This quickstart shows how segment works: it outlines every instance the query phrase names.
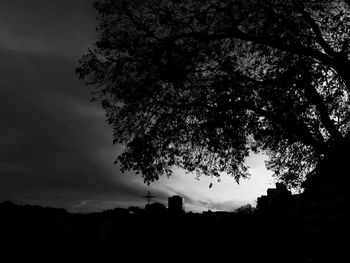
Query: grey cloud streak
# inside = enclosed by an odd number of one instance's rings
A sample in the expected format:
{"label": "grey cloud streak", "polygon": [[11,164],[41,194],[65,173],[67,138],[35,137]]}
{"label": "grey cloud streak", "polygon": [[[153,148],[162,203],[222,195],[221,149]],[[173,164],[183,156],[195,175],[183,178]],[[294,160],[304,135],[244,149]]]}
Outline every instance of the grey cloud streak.
{"label": "grey cloud streak", "polygon": [[90,103],[90,88],[77,78],[75,71],[80,57],[95,40],[96,14],[92,7],[93,0],[33,0],[29,1],[15,0],[0,1],[0,200],[8,199],[69,208],[78,207],[83,210],[99,210],[127,202],[138,204],[143,203],[141,196],[147,191],[139,180],[135,182],[130,175],[122,175],[118,167],[112,163],[121,148],[112,145],[112,132],[104,120],[104,113],[99,106]]}
{"label": "grey cloud streak", "polygon": [[[120,176],[120,172],[112,163],[117,151],[111,144],[112,136],[109,128],[104,122],[104,117],[98,106],[90,103],[88,90],[74,75],[74,62],[62,57],[54,56],[48,57],[26,52],[17,52],[6,50],[0,50],[0,85],[1,89],[0,106],[0,172],[1,180],[0,191],[4,195],[13,196],[13,191],[21,191],[24,196],[45,196],[44,201],[48,203],[55,200],[55,195],[62,199],[62,195],[101,198],[106,195],[112,198],[130,198],[142,195],[141,190],[132,186],[128,186],[124,176]],[[103,157],[110,156],[108,160]]]}
{"label": "grey cloud streak", "polygon": [[92,6],[93,0],[32,0],[28,1],[18,0],[2,0],[0,3],[0,46],[16,50],[25,50],[29,51],[65,54],[77,58],[91,43],[95,35],[95,19],[96,15]]}

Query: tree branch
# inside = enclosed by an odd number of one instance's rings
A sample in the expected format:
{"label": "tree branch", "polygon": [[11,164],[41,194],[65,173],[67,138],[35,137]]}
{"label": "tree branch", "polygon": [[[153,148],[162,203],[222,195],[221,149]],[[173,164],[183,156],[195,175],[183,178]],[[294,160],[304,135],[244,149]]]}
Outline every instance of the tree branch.
{"label": "tree branch", "polygon": [[300,10],[300,11],[303,16],[308,24],[310,25],[312,29],[315,34],[316,38],[317,41],[326,53],[333,57],[337,54],[330,46],[326,41],[323,36],[321,31],[319,27],[315,21],[311,16],[309,13],[308,13],[303,9]]}
{"label": "tree branch", "polygon": [[273,122],[280,125],[287,134],[293,135],[297,135],[300,140],[306,145],[312,146],[316,150],[321,153],[326,151],[326,145],[322,142],[314,138],[314,137],[302,123],[294,118],[283,119],[272,113],[265,110],[252,105],[247,105],[247,109],[251,110],[260,116],[264,117]]}
{"label": "tree branch", "polygon": [[307,82],[303,83],[304,85],[305,94],[310,103],[311,103],[315,106],[318,111],[320,115],[320,119],[326,129],[334,139],[339,140],[337,139],[342,139],[342,135],[341,134],[334,124],[329,115],[328,110],[321,97],[318,93],[314,86]]}
{"label": "tree branch", "polygon": [[274,39],[269,39],[265,37],[260,36],[256,36],[248,34],[236,28],[234,29],[230,29],[222,30],[221,33],[212,34],[208,34],[200,32],[195,32],[179,34],[172,37],[172,41],[183,38],[192,38],[206,41],[215,40],[226,39],[230,38],[239,39],[252,42],[257,44],[261,44],[267,46],[283,51],[298,55],[304,55],[315,59],[329,66],[334,67],[335,65],[333,58],[324,53],[314,49],[300,45],[292,44],[286,44],[280,40]]}
{"label": "tree branch", "polygon": [[[252,105],[250,102],[240,104],[246,109],[252,111],[260,116],[264,117],[269,120],[276,124],[280,125],[285,132],[291,136],[297,136],[297,138],[305,144],[314,147],[318,152],[322,153],[326,151],[326,146],[324,142],[317,139],[312,135],[306,126],[295,118],[282,119],[282,118],[268,111]],[[210,109],[210,110],[214,110],[215,108],[208,105],[202,101],[197,100],[192,102],[184,104],[174,104],[167,102],[161,102],[162,105],[169,107],[180,109],[186,109],[188,110],[195,106],[199,106]],[[229,105],[226,106],[229,107]]]}

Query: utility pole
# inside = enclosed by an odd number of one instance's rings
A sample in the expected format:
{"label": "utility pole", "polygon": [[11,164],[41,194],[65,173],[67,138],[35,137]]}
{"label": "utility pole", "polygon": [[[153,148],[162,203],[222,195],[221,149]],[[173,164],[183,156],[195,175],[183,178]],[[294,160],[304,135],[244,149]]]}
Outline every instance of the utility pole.
{"label": "utility pole", "polygon": [[143,198],[147,200],[147,205],[149,205],[153,198],[154,200],[155,196],[150,193],[152,192],[148,191],[147,193],[148,194],[142,197]]}

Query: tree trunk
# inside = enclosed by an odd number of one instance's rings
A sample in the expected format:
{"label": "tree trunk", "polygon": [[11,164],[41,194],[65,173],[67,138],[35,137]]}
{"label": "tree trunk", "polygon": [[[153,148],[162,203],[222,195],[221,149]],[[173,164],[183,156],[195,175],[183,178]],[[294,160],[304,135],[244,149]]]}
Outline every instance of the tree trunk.
{"label": "tree trunk", "polygon": [[342,79],[347,88],[347,89],[350,93],[350,62],[346,56],[340,56],[336,59],[335,64],[335,65],[333,68],[337,71],[339,75]]}
{"label": "tree trunk", "polygon": [[317,217],[319,244],[321,245],[314,252],[317,256],[321,251],[321,255],[325,262],[338,262],[343,259],[347,254],[347,249],[345,240],[350,236],[350,211],[349,204],[350,200],[349,183],[350,172],[349,171],[350,156],[349,152],[350,146],[350,141],[348,137],[344,140],[334,145],[320,165],[315,178],[315,183],[305,190],[310,198],[310,202],[315,204],[317,208],[314,215]]}

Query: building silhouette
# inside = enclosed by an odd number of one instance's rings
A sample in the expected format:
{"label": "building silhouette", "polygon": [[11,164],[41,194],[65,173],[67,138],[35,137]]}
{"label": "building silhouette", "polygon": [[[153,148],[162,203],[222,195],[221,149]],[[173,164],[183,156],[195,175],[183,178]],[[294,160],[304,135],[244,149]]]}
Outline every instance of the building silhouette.
{"label": "building silhouette", "polygon": [[303,242],[303,248],[308,256],[316,260],[315,262],[344,262],[339,260],[343,258],[347,250],[345,239],[350,235],[350,214],[348,206],[349,202],[348,179],[340,170],[336,173],[336,166],[332,172],[328,166],[316,169],[308,175],[307,179],[303,184],[304,192],[299,194],[291,194],[284,185],[277,183],[275,189],[267,189],[267,195],[262,196],[257,199],[257,211],[262,216],[273,222],[282,222],[281,230],[290,229],[300,237],[300,242]]}
{"label": "building silhouette", "polygon": [[258,211],[271,214],[279,214],[288,211],[290,212],[290,208],[292,204],[292,194],[283,183],[276,183],[276,188],[271,188],[267,189],[267,195],[264,195],[260,197],[258,197],[257,202],[257,207]]}
{"label": "building silhouette", "polygon": [[168,198],[168,208],[169,212],[173,213],[177,213],[177,214],[185,212],[184,211],[184,202],[182,197],[178,195],[174,195],[174,196]]}

